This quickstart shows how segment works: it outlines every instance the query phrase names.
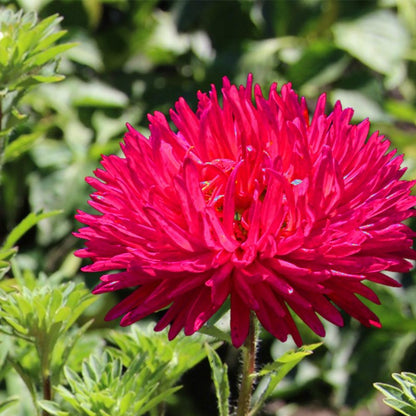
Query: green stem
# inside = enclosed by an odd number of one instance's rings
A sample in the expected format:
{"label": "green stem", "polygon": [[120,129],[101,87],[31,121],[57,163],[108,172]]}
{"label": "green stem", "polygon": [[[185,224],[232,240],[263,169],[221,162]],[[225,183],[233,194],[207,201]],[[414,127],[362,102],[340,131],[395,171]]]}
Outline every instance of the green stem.
{"label": "green stem", "polygon": [[2,175],[2,171],[4,160],[4,154],[6,146],[6,136],[2,134],[3,114],[2,105],[2,101],[0,98],[0,182],[1,184]]}
{"label": "green stem", "polygon": [[[45,374],[44,373],[42,382],[43,386],[43,399],[46,400],[52,400],[52,393],[50,376],[49,374]],[[45,410],[43,410],[42,415],[43,416],[49,416],[49,413]]]}
{"label": "green stem", "polygon": [[3,116],[2,105],[2,101],[0,98],[0,133],[2,130],[2,126]]}
{"label": "green stem", "polygon": [[237,407],[236,416],[248,416],[250,411],[251,398],[252,394],[253,386],[255,379],[254,375],[256,364],[257,334],[257,322],[254,314],[252,311],[250,318],[250,322],[249,333],[245,341],[242,352],[242,374],[240,390]]}
{"label": "green stem", "polygon": [[[52,400],[51,370],[51,361],[50,344],[50,340],[48,336],[45,336],[41,342],[41,338],[37,339],[36,344],[37,349],[41,367],[42,384],[43,400]],[[42,416],[50,416],[49,412],[45,410],[42,411]]]}

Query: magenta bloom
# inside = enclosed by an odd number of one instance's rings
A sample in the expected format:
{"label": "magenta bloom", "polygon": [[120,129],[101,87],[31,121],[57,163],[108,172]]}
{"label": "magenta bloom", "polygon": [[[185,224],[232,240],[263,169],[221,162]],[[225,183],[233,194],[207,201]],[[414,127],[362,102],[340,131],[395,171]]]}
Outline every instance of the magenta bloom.
{"label": "magenta bloom", "polygon": [[414,234],[402,221],[414,215],[415,197],[409,194],[414,182],[400,180],[405,170],[401,168],[402,156],[388,150],[391,143],[376,132],[369,135],[370,122],[366,119],[357,125],[350,124],[353,109],[342,109],[339,101],[330,115],[325,114],[326,95],[321,95],[311,119],[304,99],[299,99],[289,84],[283,85],[279,94],[276,83],[271,86],[268,98],[264,97],[258,84],[254,86],[254,102],[252,95],[252,77],[248,76],[247,87],[231,85],[225,77],[220,100],[214,86],[208,94],[198,92],[199,107],[195,113],[181,97],[169,114],[176,128],[172,130],[164,115],[158,112],[149,116],[151,136],[147,138],[129,126],[122,145],[123,157],[104,155],[101,168],[86,180],[96,190],[88,203],[100,213],[96,216],[80,211],[76,218],[86,226],[74,235],[85,240],[86,248],[76,251],[77,256],[93,260],[83,270],[91,272],[111,271],[94,290],[95,294],[127,288],[134,291],[106,314],[108,319],[122,317],[120,325],[128,325],[162,309],[167,310],[154,329],[161,330],[170,324],[169,339],[174,338],[182,328],[187,336],[194,333],[230,298],[232,343],[238,348],[248,335],[250,311],[254,312],[265,329],[284,342],[290,334],[299,346],[303,342],[291,314],[297,314],[317,335],[324,336],[325,332],[319,316],[339,326],[343,324],[340,308],[366,326],[380,326],[378,318],[356,295],[380,303],[375,293],[364,284],[365,280],[391,286],[400,286],[382,271],[406,272],[412,267],[408,260],[416,257],[411,247]]}

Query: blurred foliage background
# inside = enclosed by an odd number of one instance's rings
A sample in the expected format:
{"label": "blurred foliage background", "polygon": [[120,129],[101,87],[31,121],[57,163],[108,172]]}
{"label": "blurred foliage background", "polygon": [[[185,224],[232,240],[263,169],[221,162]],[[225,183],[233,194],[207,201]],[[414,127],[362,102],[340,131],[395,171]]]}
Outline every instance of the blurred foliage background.
{"label": "blurred foliage background", "polygon": [[[181,95],[195,106],[197,90],[208,90],[212,82],[220,87],[222,76],[228,76],[233,83],[244,83],[249,71],[266,90],[273,80],[281,84],[290,81],[299,94],[306,96],[311,107],[320,93],[326,90],[331,104],[340,99],[344,106],[354,107],[357,122],[369,116],[374,130],[382,131],[406,157],[407,179],[416,177],[416,0],[217,0],[168,0],[30,0],[0,1],[0,7],[36,12],[41,19],[57,13],[64,18],[60,27],[68,31],[61,42],[78,42],[77,46],[63,53],[58,70],[67,77],[64,81],[35,87],[21,101],[21,111],[29,116],[16,127],[12,137],[30,136],[25,145],[14,150],[5,162],[0,193],[0,240],[29,212],[63,210],[62,214],[43,220],[20,241],[18,261],[21,267],[35,272],[59,273],[68,279],[81,278],[92,288],[99,277],[79,273],[80,261],[71,255],[80,243],[70,234],[79,226],[73,218],[76,208],[88,209],[86,203],[90,190],[83,179],[99,166],[100,154],[117,153],[127,122],[147,134],[147,113],[157,110],[167,113]],[[265,414],[275,414],[275,408],[285,404],[288,415],[295,414],[295,404],[328,408],[336,414],[355,415],[382,415],[372,382],[389,380],[393,371],[415,371],[416,355],[416,312],[415,273],[398,277],[404,285],[402,289],[377,289],[383,304],[376,309],[383,323],[383,330],[370,330],[348,320],[344,329],[330,327],[323,346],[310,359],[303,362],[276,394],[276,402],[265,410]],[[180,415],[215,415],[215,400],[209,384],[208,363],[202,363],[183,379],[185,386],[180,395]],[[283,344],[274,341],[265,335],[259,358],[264,362],[294,346],[290,342]],[[89,331],[105,326],[102,316],[114,299],[102,295],[94,311],[96,319]],[[232,374],[238,365],[233,351],[223,348],[218,351],[228,360]],[[305,342],[317,342],[316,337],[304,329]]]}

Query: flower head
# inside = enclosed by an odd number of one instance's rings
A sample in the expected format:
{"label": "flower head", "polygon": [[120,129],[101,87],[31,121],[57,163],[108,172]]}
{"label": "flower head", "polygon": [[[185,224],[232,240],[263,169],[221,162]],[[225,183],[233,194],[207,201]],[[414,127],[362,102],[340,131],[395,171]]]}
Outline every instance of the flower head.
{"label": "flower head", "polygon": [[304,97],[300,100],[289,84],[283,85],[279,94],[276,83],[271,86],[268,97],[264,97],[259,85],[255,85],[253,99],[252,75],[248,76],[247,86],[236,87],[224,77],[221,100],[213,86],[209,94],[198,92],[198,107],[195,113],[181,97],[169,114],[176,129],[171,128],[165,116],[158,112],[149,116],[151,137],[145,137],[130,126],[121,145],[124,156],[103,156],[102,167],[86,180],[94,189],[89,204],[100,213],[95,215],[79,212],[77,219],[86,226],[74,235],[85,240],[86,247],[76,252],[77,256],[93,260],[83,270],[93,272],[113,271],[103,275],[94,294],[133,287],[133,292],[108,312],[107,319],[122,317],[120,325],[128,325],[162,309],[167,310],[154,329],[161,330],[170,324],[169,337],[174,338],[183,328],[186,335],[194,334],[230,298],[231,339],[236,348],[243,343],[248,333],[250,312],[254,312],[265,329],[283,342],[290,334],[299,346],[302,342],[292,315],[296,314],[319,336],[326,334],[319,316],[339,326],[343,324],[340,308],[366,326],[380,326],[377,316],[361,302],[358,295],[379,304],[378,296],[363,282],[368,281],[391,286],[400,285],[382,271],[405,272],[412,267],[408,260],[416,257],[411,247],[414,234],[402,221],[412,216],[416,198],[409,193],[414,182],[403,180],[402,156],[389,149],[390,143],[376,132],[369,135],[370,121],[351,124],[353,109],[343,109],[338,101],[330,115],[325,115],[326,95],[320,95],[314,114],[310,118]]}

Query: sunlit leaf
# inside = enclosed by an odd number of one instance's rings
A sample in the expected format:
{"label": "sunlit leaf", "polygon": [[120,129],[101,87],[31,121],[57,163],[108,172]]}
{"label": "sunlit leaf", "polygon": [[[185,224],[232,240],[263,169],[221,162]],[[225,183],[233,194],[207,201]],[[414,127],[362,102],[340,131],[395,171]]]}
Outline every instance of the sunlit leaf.
{"label": "sunlit leaf", "polygon": [[399,374],[395,373],[392,376],[395,381],[399,384],[399,387],[394,386],[384,383],[374,383],[374,387],[382,393],[385,397],[384,402],[398,412],[407,416],[416,416],[416,375],[408,372],[404,372]]}
{"label": "sunlit leaf", "polygon": [[396,15],[388,10],[377,10],[373,12],[359,17],[353,20],[335,24],[333,28],[336,44],[345,50],[371,68],[381,73],[388,74],[403,59],[410,44],[410,40],[409,35]]}

